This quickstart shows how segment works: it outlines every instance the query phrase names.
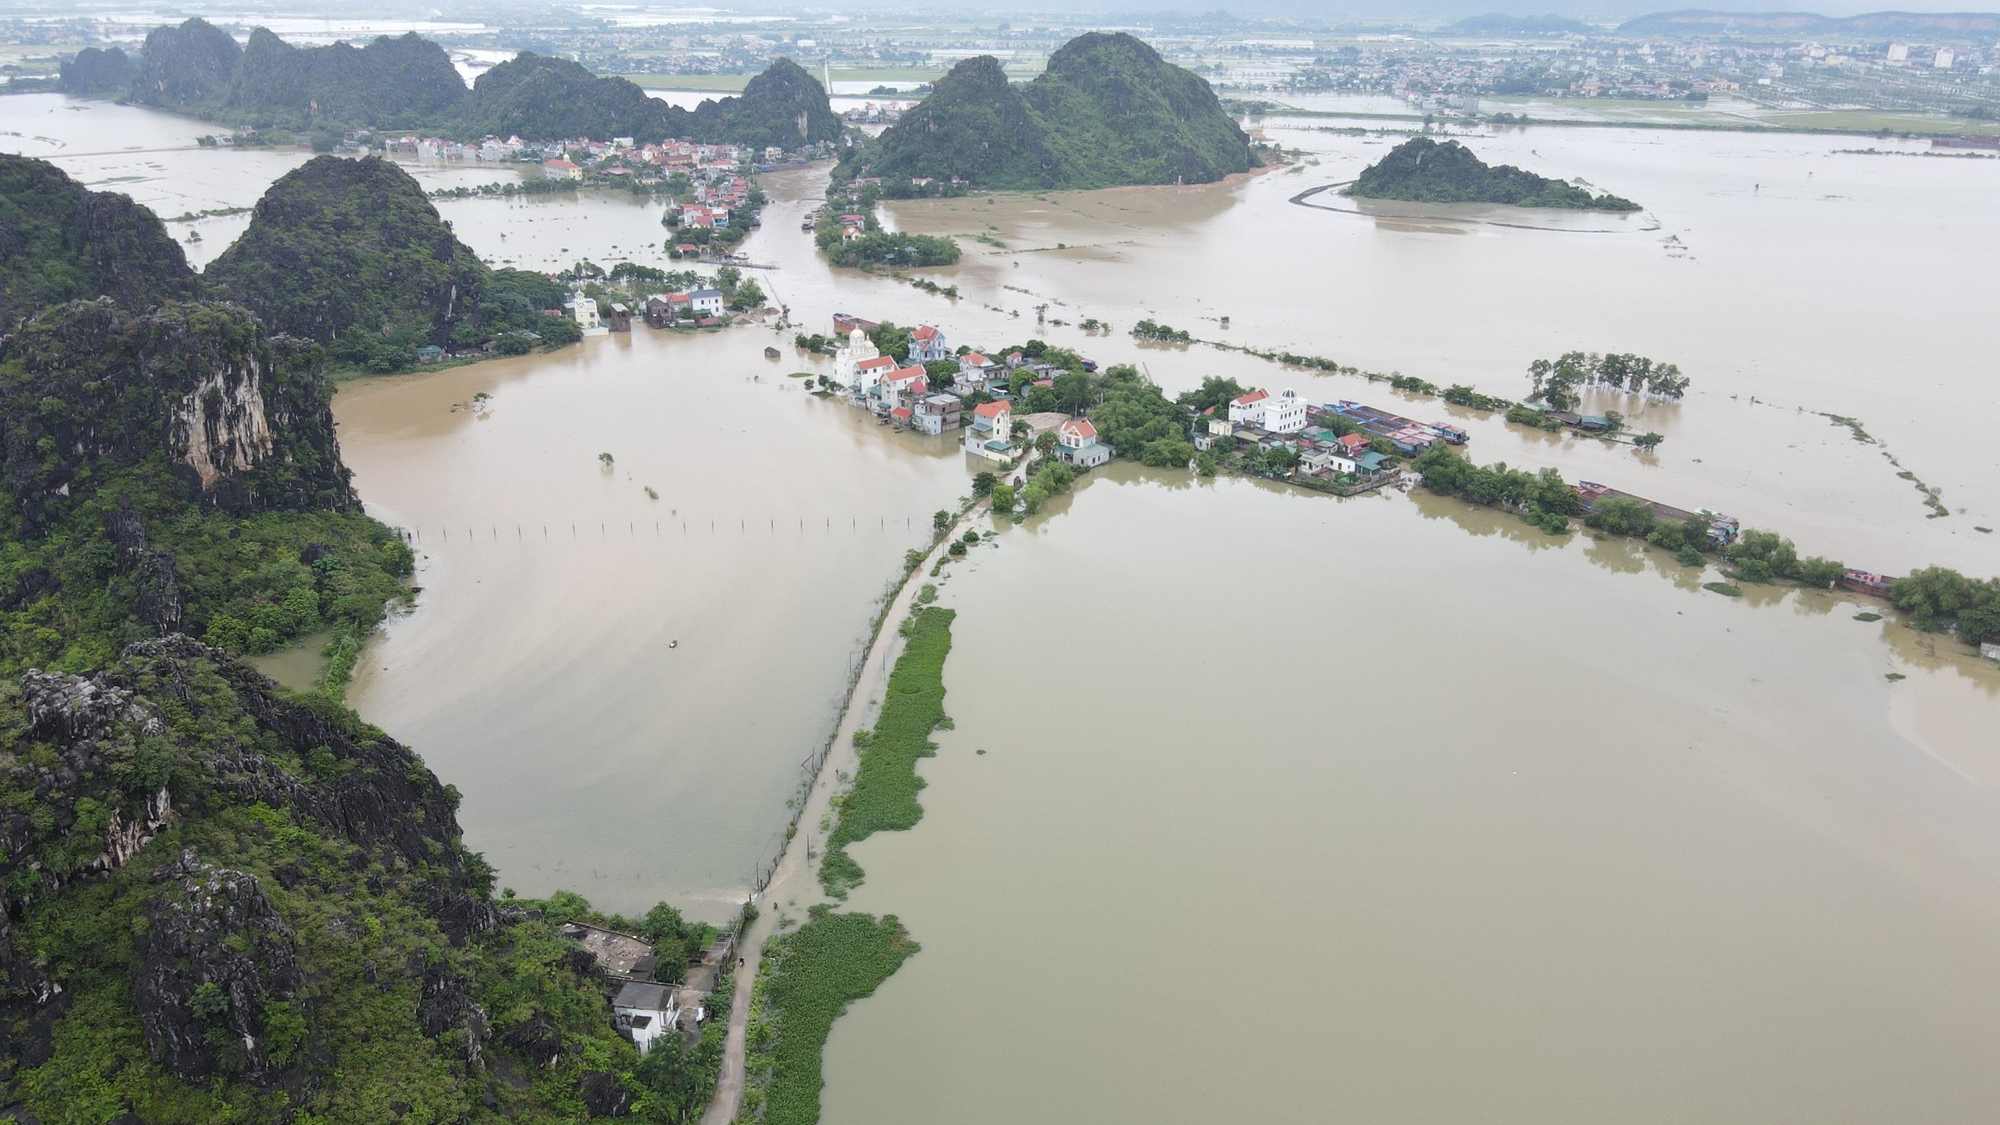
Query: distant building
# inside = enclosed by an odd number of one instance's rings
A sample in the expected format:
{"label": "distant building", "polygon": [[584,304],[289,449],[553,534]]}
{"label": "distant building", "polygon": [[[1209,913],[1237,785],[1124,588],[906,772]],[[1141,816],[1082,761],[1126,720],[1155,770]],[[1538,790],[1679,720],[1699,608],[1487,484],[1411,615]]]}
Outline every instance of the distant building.
{"label": "distant building", "polygon": [[1307,420],[1307,409],[1305,401],[1294,390],[1288,389],[1278,395],[1266,397],[1263,404],[1261,427],[1273,433],[1294,433],[1304,428]]}
{"label": "distant building", "polygon": [[963,444],[965,451],[993,460],[1006,460],[1012,453],[1011,430],[1012,421],[1010,404],[1003,402],[988,402],[975,407],[971,419],[964,432]]}
{"label": "distant building", "polygon": [[[835,351],[833,380],[857,393],[864,393],[873,386],[871,381],[865,386],[860,376],[859,364],[882,358],[879,350],[860,327],[856,325],[847,330],[847,342]],[[893,369],[893,360],[889,360],[887,365]],[[873,378],[879,379],[879,372]]]}
{"label": "distant building", "polygon": [[961,428],[963,404],[957,396],[939,393],[926,396],[917,402],[914,413],[914,423],[917,429],[927,434],[936,435]]}
{"label": "distant building", "polygon": [[545,179],[578,181],[582,179],[583,171],[581,167],[566,159],[555,159],[544,162],[543,172]]}
{"label": "distant building", "polygon": [[576,294],[569,301],[567,307],[570,317],[583,329],[594,329],[600,326],[600,318],[596,300],[583,294]]}
{"label": "distant building", "polygon": [[1268,392],[1258,389],[1238,397],[1229,403],[1228,422],[1237,423],[1260,424],[1263,410],[1262,403],[1269,397]]}
{"label": "distant building", "polygon": [[1064,422],[1058,427],[1056,452],[1060,458],[1074,468],[1091,468],[1108,462],[1116,453],[1111,446],[1101,443],[1094,425],[1086,419],[1077,418]]}
{"label": "distant building", "polygon": [[692,311],[697,318],[708,317],[719,317],[724,311],[724,297],[720,291],[712,288],[700,288],[687,293]]}
{"label": "distant building", "polygon": [[943,332],[931,325],[921,325],[911,332],[907,361],[914,365],[951,358]]}

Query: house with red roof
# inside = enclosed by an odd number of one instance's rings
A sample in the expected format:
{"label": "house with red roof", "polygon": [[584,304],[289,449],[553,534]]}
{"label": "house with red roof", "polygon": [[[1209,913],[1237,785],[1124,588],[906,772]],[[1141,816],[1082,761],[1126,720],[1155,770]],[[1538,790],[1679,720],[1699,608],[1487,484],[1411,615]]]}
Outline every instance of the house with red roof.
{"label": "house with red roof", "polygon": [[907,362],[914,365],[950,358],[948,345],[942,332],[934,326],[926,324],[918,327],[911,332],[907,358]]}
{"label": "house with red roof", "polygon": [[1055,451],[1062,460],[1074,468],[1090,468],[1108,462],[1115,454],[1115,449],[1101,442],[1094,424],[1085,418],[1073,418],[1058,426]]}
{"label": "house with red roof", "polygon": [[994,461],[1005,461],[1013,455],[1011,432],[1012,423],[1011,408],[1007,402],[987,402],[974,408],[970,422],[966,427],[963,443],[965,451]]}
{"label": "house with red roof", "polygon": [[1257,424],[1261,422],[1263,411],[1262,403],[1269,397],[1268,392],[1262,389],[1257,389],[1233,399],[1229,405],[1228,420],[1233,423]]}

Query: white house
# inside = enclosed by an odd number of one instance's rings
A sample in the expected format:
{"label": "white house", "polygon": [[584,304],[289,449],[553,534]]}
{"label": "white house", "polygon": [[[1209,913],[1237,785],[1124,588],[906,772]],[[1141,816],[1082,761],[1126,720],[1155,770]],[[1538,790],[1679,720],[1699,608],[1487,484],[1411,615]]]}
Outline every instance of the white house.
{"label": "white house", "polygon": [[1271,433],[1287,433],[1296,432],[1305,428],[1307,421],[1307,404],[1293,389],[1287,389],[1278,395],[1266,397],[1261,404],[1263,408],[1261,426]]}
{"label": "white house", "polygon": [[655,1039],[673,1032],[682,1010],[676,1000],[675,985],[633,981],[624,984],[614,996],[613,1005],[615,1026],[629,1035],[641,1054],[645,1053]]}
{"label": "white house", "polygon": [[907,362],[914,365],[950,358],[945,338],[940,330],[931,325],[921,325],[911,332]]}
{"label": "white house", "polygon": [[1109,462],[1115,452],[1112,447],[1100,442],[1094,425],[1086,419],[1076,418],[1062,423],[1057,430],[1057,455],[1074,468],[1089,468]]}
{"label": "white house", "polygon": [[1268,392],[1258,389],[1238,397],[1229,403],[1228,421],[1235,423],[1261,424],[1263,412],[1262,403],[1269,397]]}
{"label": "white house", "polygon": [[706,317],[720,317],[723,312],[724,302],[723,293],[713,288],[700,288],[692,291],[688,294],[691,308],[697,318]]}
{"label": "white house", "polygon": [[1310,474],[1329,470],[1337,475],[1355,472],[1356,465],[1354,461],[1338,453],[1326,450],[1309,450],[1302,454],[1300,460],[1300,468]]}
{"label": "white house", "polygon": [[596,300],[583,294],[575,294],[569,301],[567,307],[571,317],[580,328],[587,330],[599,327],[600,319]]}
{"label": "white house", "polygon": [[863,362],[880,358],[880,352],[862,329],[855,327],[848,335],[848,342],[837,348],[834,358],[834,380],[843,386],[852,388],[858,392],[866,390],[858,381],[858,365]]}
{"label": "white house", "polygon": [[554,159],[545,162],[543,166],[544,178],[554,180],[581,180],[583,175],[582,167],[566,159]]}
{"label": "white house", "polygon": [[875,392],[883,410],[900,408],[912,411],[918,399],[927,395],[929,391],[925,369],[920,366],[912,366],[892,370],[880,376]]}

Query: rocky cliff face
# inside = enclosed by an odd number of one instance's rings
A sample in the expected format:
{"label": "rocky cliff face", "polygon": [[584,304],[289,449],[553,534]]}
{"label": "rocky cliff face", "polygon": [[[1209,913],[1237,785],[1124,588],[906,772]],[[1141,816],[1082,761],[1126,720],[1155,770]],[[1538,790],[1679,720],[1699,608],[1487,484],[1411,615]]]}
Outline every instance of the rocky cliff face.
{"label": "rocky cliff face", "polygon": [[193,298],[199,284],[180,247],[157,217],[124,194],[91,192],[45,161],[0,153],[0,333],[46,307],[71,300],[109,297],[128,308],[141,308],[165,301]]}
{"label": "rocky cliff face", "polygon": [[229,34],[198,18],[191,18],[176,27],[159,27],[149,33],[142,49],[140,62],[132,81],[130,98],[137,103],[192,110],[217,102],[226,94],[243,50]]}
{"label": "rocky cliff face", "polygon": [[253,30],[224,99],[226,107],[297,125],[321,122],[417,127],[450,114],[467,95],[467,88],[441,47],[412,33],[397,38],[379,37],[360,49],[343,41],[322,47],[301,48],[287,44],[265,28]]}
{"label": "rocky cliff face", "polygon": [[75,57],[60,63],[58,89],[63,93],[85,96],[100,96],[120,94],[126,92],[136,69],[130,57],[119,47],[101,49],[92,47],[81,50]]}
{"label": "rocky cliff face", "polygon": [[0,461],[21,511],[35,524],[68,507],[118,469],[166,471],[185,480],[188,496],[235,512],[272,508],[352,508],[355,503],[338,451],[324,379],[314,349],[302,341],[267,336],[248,312],[229,306],[195,303],[133,315],[106,301],[76,303],[46,312],[0,341],[0,441]]}
{"label": "rocky cliff face", "polygon": [[[21,945],[8,919],[31,918],[104,879],[130,886],[120,905],[144,920],[127,958],[111,950],[86,951],[85,962],[121,961],[152,1062],[183,1081],[202,1081],[222,1075],[254,1086],[297,1090],[301,1081],[299,1042],[312,1025],[313,970],[297,920],[285,917],[270,894],[272,877],[296,890],[337,874],[314,870],[298,846],[258,855],[262,875],[215,854],[241,849],[240,835],[192,831],[236,810],[256,809],[263,822],[327,841],[366,871],[377,892],[394,894],[446,940],[461,943],[499,924],[473,865],[459,845],[454,798],[407,749],[350,719],[285,697],[250,667],[183,636],[131,646],[114,668],[89,676],[31,671],[18,684],[22,723],[0,727],[0,1024],[22,1030],[0,1038],[0,1076],[47,1057],[48,1043],[36,1034],[62,1019],[74,990],[60,967]],[[408,1017],[432,1036],[458,1032],[467,1058],[477,1060],[486,1024],[464,976],[436,966],[425,981],[421,1010]],[[162,860],[149,845],[160,835],[182,836],[184,848]],[[325,926],[325,917],[308,912],[305,924]]]}

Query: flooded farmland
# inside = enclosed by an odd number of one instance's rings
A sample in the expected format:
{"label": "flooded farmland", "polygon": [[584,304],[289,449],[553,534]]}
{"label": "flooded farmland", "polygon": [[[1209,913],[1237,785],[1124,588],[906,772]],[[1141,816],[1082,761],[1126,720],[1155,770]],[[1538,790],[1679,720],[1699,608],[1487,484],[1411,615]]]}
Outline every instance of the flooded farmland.
{"label": "flooded farmland", "polygon": [[[1336,501],[1266,485],[1113,467],[957,567],[942,589],[958,616],[940,758],[925,764],[924,823],[856,849],[870,876],[853,905],[901,916],[925,949],[835,1030],[827,1057],[829,1122],[1352,1118],[1419,1122],[1977,1120],[2000,1099],[1990,1059],[2000,1043],[2000,673],[1947,639],[1860,620],[1849,597],[1753,587],[1739,600],[1703,592],[1704,574],[1634,544],[1558,536],[1418,491]],[[1265,135],[1303,153],[1294,168],[1216,186],[894,203],[894,227],[961,237],[956,300],[823,266],[796,225],[824,187],[823,168],[769,175],[767,223],[743,248],[800,329],[826,332],[833,311],[943,327],[952,343],[994,348],[1037,337],[1143,370],[1172,392],[1214,374],[1464,425],[1473,457],[1578,477],[1785,532],[1806,552],[1893,573],[1929,563],[2000,572],[2000,454],[1987,435],[2000,404],[1987,337],[2000,162],[1856,154],[1875,139],[1536,127],[1471,140],[1481,155],[1630,196],[1646,208],[1626,222],[1497,224],[1481,211],[1302,207],[1296,196],[1352,177],[1395,139],[1326,131],[1327,119],[1266,119]],[[877,597],[973,472],[947,441],[893,434],[785,376],[827,368],[770,328],[691,336],[633,332],[547,355],[344,385],[335,402],[345,454],[370,510],[419,537],[421,596],[365,653],[350,699],[463,792],[466,836],[524,894],[569,887],[627,911],[666,897],[707,918],[726,914],[780,838],[800,762],[826,734]],[[0,100],[0,141],[169,214],[245,206],[304,155],[195,149],[202,125],[159,114],[39,95]],[[1125,331],[1146,316],[1220,343],[1301,353],[1517,397],[1529,361],[1572,350],[1636,352],[1679,364],[1694,382],[1684,403],[1594,400],[1667,437],[1658,453],[1508,427],[1497,418],[1208,346],[1142,346]],[[582,258],[664,265],[658,204],[599,197],[440,201],[459,235],[491,262],[555,270]],[[170,225],[206,262],[248,221],[239,214]],[[427,188],[492,182],[499,169],[410,165]],[[1916,483],[1937,487],[1950,515],[1932,519]]]}

